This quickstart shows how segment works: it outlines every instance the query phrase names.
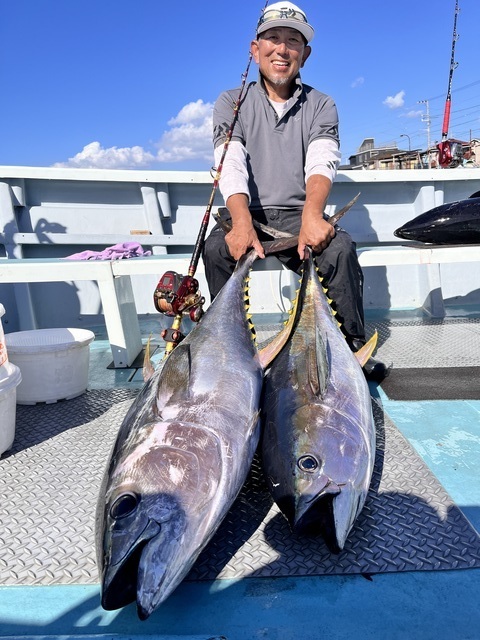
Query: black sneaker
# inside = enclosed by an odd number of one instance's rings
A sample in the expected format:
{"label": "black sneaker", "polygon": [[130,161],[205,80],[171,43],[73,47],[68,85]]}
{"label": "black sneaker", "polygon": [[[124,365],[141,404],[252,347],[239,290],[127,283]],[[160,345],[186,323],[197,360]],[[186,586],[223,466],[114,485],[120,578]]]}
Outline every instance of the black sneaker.
{"label": "black sneaker", "polygon": [[364,374],[367,380],[375,382],[380,383],[389,375],[389,369],[384,363],[371,357],[363,367]]}
{"label": "black sneaker", "polygon": [[[389,374],[389,368],[382,362],[371,357],[363,367],[364,374],[367,380],[379,383],[383,381]],[[353,353],[357,351],[364,346],[365,342],[358,339],[346,339]]]}

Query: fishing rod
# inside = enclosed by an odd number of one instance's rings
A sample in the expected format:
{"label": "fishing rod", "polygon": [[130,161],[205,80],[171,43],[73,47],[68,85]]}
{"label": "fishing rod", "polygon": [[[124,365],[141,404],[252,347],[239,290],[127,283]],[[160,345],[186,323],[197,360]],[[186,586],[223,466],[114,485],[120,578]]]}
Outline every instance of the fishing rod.
{"label": "fishing rod", "polygon": [[[220,160],[216,169],[212,189],[201,224],[190,262],[187,275],[183,276],[172,271],[166,272],[159,281],[154,293],[154,303],[157,310],[166,315],[174,318],[171,327],[162,331],[161,336],[166,343],[164,357],[165,359],[180,341],[185,337],[180,330],[183,317],[188,314],[193,322],[198,322],[203,314],[203,305],[205,300],[200,294],[198,280],[194,278],[205,240],[215,196],[218,188],[225,158],[233,133],[236,124],[253,55],[250,50],[246,68],[242,76],[242,80],[238,97],[234,104],[232,121],[226,135]],[[262,11],[264,13],[268,4],[267,0]]]}
{"label": "fishing rod", "polygon": [[455,61],[455,46],[458,36],[456,29],[458,13],[460,12],[458,0],[456,0],[454,16],[454,20],[452,44],[451,57],[447,92],[442,129],[442,141],[437,145],[439,165],[443,168],[449,167],[454,159],[454,153],[452,153],[452,146],[448,139],[448,135],[451,107],[451,89],[454,69],[459,65]]}

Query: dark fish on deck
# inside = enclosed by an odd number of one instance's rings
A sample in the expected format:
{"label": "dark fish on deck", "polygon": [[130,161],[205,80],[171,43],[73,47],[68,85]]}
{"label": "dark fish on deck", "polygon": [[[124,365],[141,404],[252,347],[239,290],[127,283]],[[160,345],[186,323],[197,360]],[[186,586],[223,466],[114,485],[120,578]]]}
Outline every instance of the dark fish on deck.
{"label": "dark fish on deck", "polygon": [[311,255],[308,256],[302,278],[295,309],[289,321],[294,327],[286,327],[289,336],[285,347],[273,361],[265,376],[262,409],[264,428],[262,447],[263,466],[270,492],[295,532],[321,533],[331,551],[339,552],[365,502],[372,475],[375,451],[375,428],[368,386],[361,368],[375,348],[376,335],[356,354],[352,353],[338,325],[321,284]]}
{"label": "dark fish on deck", "polygon": [[476,192],[470,198],[438,206],[418,216],[394,231],[395,236],[404,239],[439,245],[447,244],[451,245],[464,244],[480,244],[480,192]]}
{"label": "dark fish on deck", "polygon": [[257,255],[253,250],[240,260],[235,271],[200,322],[169,356],[162,367],[153,374],[131,406],[122,424],[106,470],[97,508],[97,556],[102,588],[101,604],[106,610],[116,609],[136,600],[139,617],[144,620],[168,597],[185,576],[224,518],[244,483],[259,439],[259,410],[263,373],[246,310],[245,280]]}

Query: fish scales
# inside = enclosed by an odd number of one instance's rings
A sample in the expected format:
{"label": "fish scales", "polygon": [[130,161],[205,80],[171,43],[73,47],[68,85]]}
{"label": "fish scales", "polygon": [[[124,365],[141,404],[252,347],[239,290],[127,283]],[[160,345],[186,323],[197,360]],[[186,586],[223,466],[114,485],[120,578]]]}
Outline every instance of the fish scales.
{"label": "fish scales", "polygon": [[375,450],[375,430],[369,390],[360,365],[348,346],[329,305],[310,255],[306,262],[297,299],[294,326],[286,345],[273,362],[265,377],[262,409],[264,428],[262,447],[262,457],[266,478],[272,495],[294,531],[322,533],[330,550],[337,552],[343,548],[347,536],[364,503],[372,475]]}

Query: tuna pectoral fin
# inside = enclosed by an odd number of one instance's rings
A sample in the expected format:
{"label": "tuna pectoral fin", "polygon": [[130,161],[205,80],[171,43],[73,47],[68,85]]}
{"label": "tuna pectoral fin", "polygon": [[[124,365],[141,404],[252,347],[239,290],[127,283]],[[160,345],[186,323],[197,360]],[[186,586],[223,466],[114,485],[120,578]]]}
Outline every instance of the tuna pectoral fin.
{"label": "tuna pectoral fin", "polygon": [[314,347],[310,346],[307,349],[307,372],[309,382],[313,395],[323,397],[327,387],[329,374],[329,366],[327,354],[326,344],[322,336],[318,327],[315,327],[315,343]]}
{"label": "tuna pectoral fin", "polygon": [[375,332],[368,342],[360,349],[354,354],[359,363],[363,367],[372,355],[377,345],[378,334],[376,330]]}

